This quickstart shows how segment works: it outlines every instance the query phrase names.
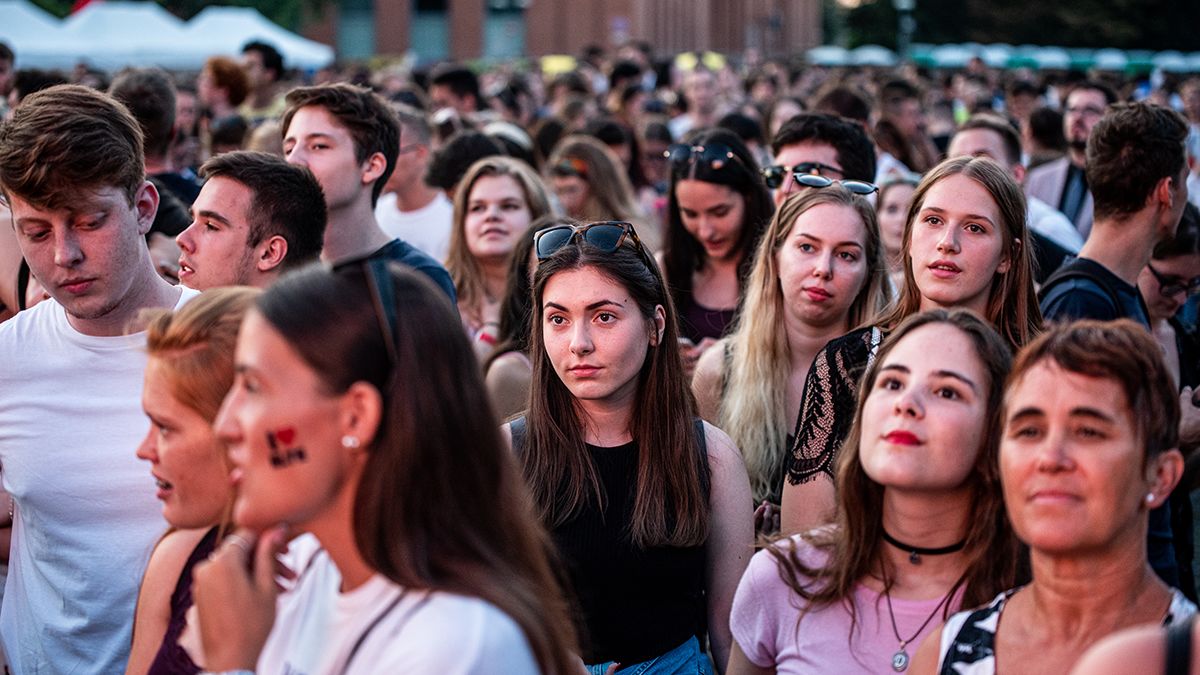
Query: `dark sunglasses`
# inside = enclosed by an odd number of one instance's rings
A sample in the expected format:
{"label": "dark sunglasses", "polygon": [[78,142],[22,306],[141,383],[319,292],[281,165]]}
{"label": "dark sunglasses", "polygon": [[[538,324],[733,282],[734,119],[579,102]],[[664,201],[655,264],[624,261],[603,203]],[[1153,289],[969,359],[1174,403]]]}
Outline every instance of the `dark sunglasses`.
{"label": "dark sunglasses", "polygon": [[807,187],[820,189],[829,187],[836,184],[855,194],[863,196],[877,192],[878,188],[875,184],[856,180],[836,180],[814,174],[798,174],[793,177],[797,184]]}
{"label": "dark sunglasses", "polygon": [[715,171],[725,168],[734,164],[745,166],[740,158],[727,146],[720,144],[701,145],[671,144],[663,154],[675,171],[682,172],[699,162]]}
{"label": "dark sunglasses", "polygon": [[844,173],[836,167],[818,162],[803,162],[791,167],[783,165],[776,165],[768,166],[762,169],[762,174],[767,187],[771,189],[777,189],[782,185],[789,174],[799,180],[800,176],[811,175],[823,176],[825,174],[832,173],[840,176]]}
{"label": "dark sunglasses", "polygon": [[560,225],[538,231],[533,238],[537,260],[545,260],[560,249],[578,239],[605,253],[615,252],[627,239],[632,241],[639,252],[645,256],[644,248],[631,223],[616,221],[605,221],[581,225]]}
{"label": "dark sunglasses", "polygon": [[1189,296],[1197,294],[1200,290],[1200,277],[1196,277],[1189,280],[1182,279],[1174,276],[1165,276],[1158,271],[1151,265],[1147,263],[1147,267],[1160,285],[1159,291],[1161,296],[1166,298],[1170,298],[1184,292]]}

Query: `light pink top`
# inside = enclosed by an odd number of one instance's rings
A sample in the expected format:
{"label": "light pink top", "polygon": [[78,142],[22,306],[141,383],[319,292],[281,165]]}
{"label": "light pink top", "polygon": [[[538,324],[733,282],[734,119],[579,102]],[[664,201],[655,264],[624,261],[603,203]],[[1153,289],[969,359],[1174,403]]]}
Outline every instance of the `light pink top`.
{"label": "light pink top", "polygon": [[[882,595],[860,584],[852,595],[856,611],[856,625],[852,637],[850,612],[844,602],[817,608],[805,615],[798,625],[804,602],[781,580],[776,560],[766,549],[755,554],[739,584],[733,603],[730,622],[733,636],[750,661],[761,668],[777,668],[778,674],[821,673],[873,673],[892,672],[892,659],[900,645],[893,632],[885,599]],[[902,638],[910,638],[943,599],[938,597],[927,600],[891,599],[897,628]],[[809,567],[819,563],[826,557],[796,535],[791,538],[797,545],[800,559]],[[945,620],[940,609],[937,614],[905,648],[910,660],[926,636]],[[962,592],[961,588],[951,600],[948,614],[959,610]],[[788,539],[774,545],[786,549]]]}

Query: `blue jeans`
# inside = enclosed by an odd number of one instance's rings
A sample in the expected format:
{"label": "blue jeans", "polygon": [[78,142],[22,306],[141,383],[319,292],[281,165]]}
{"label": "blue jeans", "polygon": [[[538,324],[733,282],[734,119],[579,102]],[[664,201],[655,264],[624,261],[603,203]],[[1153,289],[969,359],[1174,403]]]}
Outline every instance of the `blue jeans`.
{"label": "blue jeans", "polygon": [[[634,664],[622,664],[616,672],[622,675],[712,675],[711,663],[707,655],[701,652],[698,640],[693,636],[683,644],[661,655],[646,661]],[[590,675],[604,675],[613,661],[586,666]]]}

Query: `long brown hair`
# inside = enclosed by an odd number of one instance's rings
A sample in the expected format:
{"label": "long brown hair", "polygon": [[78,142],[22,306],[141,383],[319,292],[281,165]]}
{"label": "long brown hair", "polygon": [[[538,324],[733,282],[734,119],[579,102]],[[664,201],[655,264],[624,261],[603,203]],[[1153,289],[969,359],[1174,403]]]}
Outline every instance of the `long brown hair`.
{"label": "long brown hair", "polygon": [[[550,539],[536,519],[516,464],[501,435],[472,350],[450,301],[423,276],[395,264],[379,269],[372,262],[342,265],[336,272],[314,266],[283,277],[260,298],[257,309],[311,367],[331,392],[341,393],[357,382],[366,382],[380,390],[384,405],[378,432],[369,449],[353,505],[354,542],[369,567],[401,586],[441,590],[482,598],[502,610],[520,626],[542,671],[561,674],[577,669],[575,634],[561,590],[552,573]],[[392,350],[385,341],[383,326],[391,326]],[[374,300],[370,284],[382,290]]]}
{"label": "long brown hair", "polygon": [[[908,317],[885,342],[862,380],[854,423],[840,454],[837,475],[837,505],[835,526],[812,531],[803,538],[828,556],[820,567],[805,564],[796,545],[774,545],[768,549],[778,562],[782,580],[795,593],[807,601],[807,609],[848,601],[862,578],[880,573],[887,562],[882,553],[884,487],[867,476],[859,458],[863,408],[887,355],[908,333],[929,324],[947,324],[964,332],[988,375],[986,404],[987,418],[975,465],[967,481],[973,490],[964,553],[967,562],[964,574],[951,594],[963,587],[963,607],[979,606],[1015,583],[1019,557],[1019,547],[1005,511],[999,479],[998,452],[1003,421],[1001,413],[1005,381],[1013,359],[1008,343],[986,322],[969,310],[932,310]],[[846,602],[854,625],[856,619],[854,603]],[[895,577],[886,570],[882,570],[885,581]],[[952,611],[948,602],[944,615]]]}
{"label": "long brown hair", "polygon": [[658,305],[665,309],[665,330],[656,347],[652,345],[640,370],[629,432],[638,444],[638,471],[630,535],[634,543],[643,547],[659,545],[692,546],[705,542],[708,533],[707,462],[700,452],[694,425],[695,407],[677,346],[679,335],[674,308],[660,271],[645,251],[625,245],[608,254],[582,242],[564,246],[539,264],[535,278],[530,357],[534,368],[527,422],[528,438],[521,455],[525,475],[542,518],[550,528],[562,524],[586,504],[603,504],[605,497],[594,465],[584,443],[582,413],[576,400],[555,372],[544,345],[544,310],[541,302],[547,282],[559,272],[590,267],[624,287],[633,298],[643,319],[651,323]]}
{"label": "long brown hair", "polygon": [[1010,175],[991,159],[983,157],[960,157],[945,160],[925,175],[912,196],[903,235],[904,260],[903,264],[904,282],[893,310],[879,320],[885,331],[894,328],[909,316],[919,311],[922,297],[913,273],[910,253],[913,227],[930,189],[943,179],[956,175],[963,175],[975,181],[986,190],[995,202],[1000,214],[1000,228],[1010,265],[1008,272],[995,274],[990,288],[985,316],[1016,352],[1041,332],[1043,322],[1034,287],[1033,245],[1027,223],[1026,200],[1020,187]]}

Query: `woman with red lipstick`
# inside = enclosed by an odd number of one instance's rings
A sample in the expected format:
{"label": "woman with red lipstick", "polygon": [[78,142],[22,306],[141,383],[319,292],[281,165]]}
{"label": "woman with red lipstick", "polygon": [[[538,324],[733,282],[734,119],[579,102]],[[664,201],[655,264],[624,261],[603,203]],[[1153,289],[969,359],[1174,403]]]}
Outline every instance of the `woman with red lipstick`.
{"label": "woman with red lipstick", "polygon": [[[214,672],[252,670],[262,673],[357,674],[452,673],[461,675],[571,673],[579,668],[567,606],[550,568],[548,538],[532,512],[514,459],[505,446],[468,343],[452,306],[424,274],[376,258],[329,269],[313,266],[287,275],[262,294],[243,322],[235,354],[236,376],[214,426],[228,448],[238,492],[233,517],[239,528],[195,574],[194,595],[207,669]],[[294,542],[288,558],[297,577],[281,595],[271,566],[289,535],[308,535]]]}
{"label": "woman with red lipstick", "polygon": [[910,317],[893,332],[866,373],[852,430],[839,460],[837,514],[832,525],[779,540],[754,556],[738,588],[731,617],[735,646],[728,673],[735,675],[770,673],[875,673],[907,670],[910,658],[935,625],[960,607],[978,604],[1014,582],[1019,551],[1004,513],[996,465],[1003,384],[1012,358],[1007,344],[994,329],[971,312],[935,310]]}
{"label": "woman with red lipstick", "polygon": [[534,368],[529,411],[509,424],[514,448],[521,460],[533,500],[556,543],[574,592],[581,624],[583,658],[591,673],[601,675],[615,662],[632,673],[710,673],[709,658],[700,650],[706,631],[713,661],[723,667],[729,648],[728,616],[733,591],[752,550],[751,492],[740,455],[726,435],[696,418],[676,343],[678,331],[672,303],[659,269],[628,224],[595,223],[554,227],[538,232],[534,248],[540,261],[535,275],[531,351]]}
{"label": "woman with red lipstick", "polygon": [[149,318],[143,406],[151,426],[136,456],[149,462],[170,530],[154,548],[143,579],[136,610],[132,649],[126,672],[131,675],[199,673],[201,668],[190,659],[178,642],[185,623],[184,617],[192,602],[192,569],[214,551],[230,527],[234,491],[229,479],[229,467],[224,444],[217,439],[211,425],[234,378],[233,352],[241,320],[259,292],[248,288],[221,288],[203,294],[176,312],[163,311]]}
{"label": "woman with red lipstick", "polygon": [[859,381],[884,338],[904,319],[919,311],[938,308],[968,308],[988,320],[1015,351],[1038,334],[1042,321],[1033,285],[1032,256],[1028,246],[1025,199],[1020,187],[1005,170],[987,158],[962,157],[944,161],[927,174],[913,194],[903,240],[905,255],[904,283],[894,308],[875,325],[862,328],[833,341],[820,351],[809,370],[796,429],[798,436],[789,458],[782,507],[782,530],[786,533],[802,532],[829,522],[832,516],[838,451],[848,432]]}
{"label": "woman with red lipstick", "polygon": [[803,384],[814,357],[830,340],[840,337],[853,328],[873,321],[888,302],[886,266],[873,208],[865,198],[836,183],[825,188],[802,190],[790,196],[772,219],[761,242],[747,285],[745,307],[732,334],[700,358],[692,384],[701,416],[726,431],[743,453],[756,500],[765,515],[779,503],[784,480],[785,458],[794,441],[791,428],[799,412]]}
{"label": "woman with red lipstick", "polygon": [[459,183],[455,196],[450,246],[446,266],[456,289],[460,316],[481,360],[491,352],[498,336],[501,302],[504,296],[512,251],[533,221],[549,213],[550,207],[545,186],[536,173],[522,161],[507,157],[488,157],[473,164]]}
{"label": "woman with red lipstick", "polygon": [[668,151],[671,171],[667,207],[667,234],[661,260],[663,269],[680,317],[680,330],[688,345],[684,351],[685,367],[689,374],[700,355],[728,330],[739,307],[758,242],[774,211],[774,204],[752,155],[739,138],[727,130],[711,129],[689,134],[682,144],[672,145]]}
{"label": "woman with red lipstick", "polygon": [[1067,673],[1088,647],[1114,631],[1140,625],[1168,626],[1194,615],[1197,608],[1178,591],[1160,580],[1148,562],[1146,542],[1150,511],[1164,503],[1182,474],[1183,458],[1177,447],[1180,411],[1177,392],[1156,343],[1141,325],[1125,320],[1114,322],[1081,321],[1053,327],[1019,354],[1009,380],[1003,408],[1004,431],[998,456],[1005,505],[1014,530],[1029,549],[1033,581],[1022,588],[1005,591],[983,607],[956,614],[924,644],[914,668],[917,672],[986,675],[994,673]]}

